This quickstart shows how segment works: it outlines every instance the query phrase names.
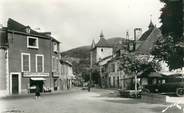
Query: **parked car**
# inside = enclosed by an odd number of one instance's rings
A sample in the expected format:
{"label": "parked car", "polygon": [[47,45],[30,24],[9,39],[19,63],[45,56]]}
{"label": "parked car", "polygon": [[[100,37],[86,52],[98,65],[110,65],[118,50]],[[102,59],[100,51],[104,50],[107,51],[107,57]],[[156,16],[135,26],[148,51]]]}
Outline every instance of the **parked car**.
{"label": "parked car", "polygon": [[178,96],[184,96],[184,77],[181,75],[176,75],[178,76],[172,75],[174,76],[165,76],[157,78],[152,78],[149,82],[148,84],[143,86],[143,90],[141,91],[148,93],[161,93],[172,94],[176,94]]}

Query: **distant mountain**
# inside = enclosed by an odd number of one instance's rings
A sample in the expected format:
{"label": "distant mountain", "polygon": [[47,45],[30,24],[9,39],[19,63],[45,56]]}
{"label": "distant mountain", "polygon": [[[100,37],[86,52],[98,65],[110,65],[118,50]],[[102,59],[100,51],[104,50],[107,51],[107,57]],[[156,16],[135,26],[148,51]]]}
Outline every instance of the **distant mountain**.
{"label": "distant mountain", "polygon": [[[78,73],[88,68],[89,68],[90,60],[90,51],[91,47],[90,45],[88,46],[83,46],[79,47],[66,51],[62,53],[61,52],[62,57],[63,57],[71,62],[72,62],[74,70],[74,72]],[[125,42],[125,39],[120,37],[116,37],[108,39],[107,38],[107,42],[112,45],[115,50],[123,43],[121,42]]]}
{"label": "distant mountain", "polygon": [[[72,49],[61,53],[63,54],[61,55],[66,56],[78,58],[84,58],[89,57],[90,53],[90,47],[92,46],[88,45],[90,46],[83,46]],[[113,38],[107,39],[107,42],[113,46],[113,47],[117,47],[115,46],[120,45],[122,40],[123,40],[124,43],[125,41],[125,39],[124,38],[117,37]]]}
{"label": "distant mountain", "polygon": [[62,54],[62,56],[67,56],[77,58],[86,58],[88,56],[89,58],[90,52],[89,54],[90,48],[90,46],[80,46],[82,47],[78,47],[64,52],[60,54]]}

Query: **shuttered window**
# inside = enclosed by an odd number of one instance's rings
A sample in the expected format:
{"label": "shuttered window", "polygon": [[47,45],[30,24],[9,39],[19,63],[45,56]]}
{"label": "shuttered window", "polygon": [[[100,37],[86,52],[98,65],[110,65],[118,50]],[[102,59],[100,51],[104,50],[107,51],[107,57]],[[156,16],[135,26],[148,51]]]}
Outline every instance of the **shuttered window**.
{"label": "shuttered window", "polygon": [[44,72],[44,56],[42,55],[36,55],[36,72]]}
{"label": "shuttered window", "polygon": [[22,53],[21,58],[22,56],[22,60],[20,61],[22,61],[21,66],[22,64],[22,72],[29,72],[30,70],[30,54],[26,53]]}

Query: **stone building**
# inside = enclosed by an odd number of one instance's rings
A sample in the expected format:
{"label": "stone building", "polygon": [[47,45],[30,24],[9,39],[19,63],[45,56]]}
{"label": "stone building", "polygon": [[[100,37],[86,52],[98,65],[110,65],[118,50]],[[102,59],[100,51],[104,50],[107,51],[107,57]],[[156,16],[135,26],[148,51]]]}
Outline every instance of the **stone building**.
{"label": "stone building", "polygon": [[19,23],[12,19],[8,19],[7,27],[4,27],[0,29],[0,53],[1,51],[0,58],[1,62],[0,63],[1,68],[0,71],[0,89],[1,95],[18,94],[25,93],[29,92],[31,88],[33,88],[37,85],[40,89],[40,91],[43,91],[45,86],[46,87],[52,90],[56,89],[57,91],[57,86],[56,82],[59,77],[59,67],[58,69],[60,56],[59,45],[59,41],[58,41],[51,36],[51,33],[47,32],[38,32],[32,29],[28,26],[23,25]]}
{"label": "stone building", "polygon": [[75,77],[74,73],[73,75],[72,63],[68,62],[70,61],[64,60],[60,60],[61,64],[61,65],[60,69],[61,67],[60,76],[61,74],[60,79],[60,87],[61,91],[63,89],[69,89],[73,87],[73,84]]}

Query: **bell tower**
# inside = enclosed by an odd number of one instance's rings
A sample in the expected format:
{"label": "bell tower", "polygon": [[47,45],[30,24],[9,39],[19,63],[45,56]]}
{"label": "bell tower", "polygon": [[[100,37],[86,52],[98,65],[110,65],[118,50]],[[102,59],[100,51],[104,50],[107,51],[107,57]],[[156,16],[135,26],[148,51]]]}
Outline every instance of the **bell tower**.
{"label": "bell tower", "polygon": [[105,40],[103,32],[101,32],[99,38],[100,36],[100,40],[96,43],[98,44],[95,44],[94,39],[91,46],[92,61],[93,63],[91,64],[95,64],[97,63],[101,60],[109,56],[113,55],[113,49],[112,45],[110,45],[106,39]]}

